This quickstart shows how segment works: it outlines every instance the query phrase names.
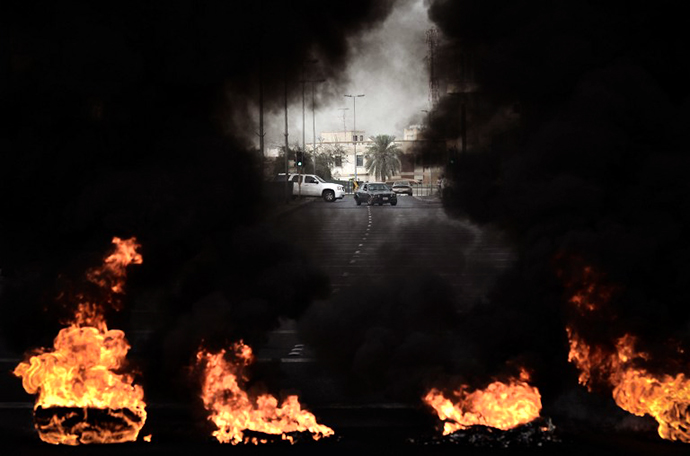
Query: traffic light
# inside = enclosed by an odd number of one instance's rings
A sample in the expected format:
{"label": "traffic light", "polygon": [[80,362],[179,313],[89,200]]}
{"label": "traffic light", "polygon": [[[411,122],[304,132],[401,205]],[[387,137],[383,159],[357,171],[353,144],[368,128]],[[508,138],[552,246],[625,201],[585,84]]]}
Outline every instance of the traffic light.
{"label": "traffic light", "polygon": [[303,152],[297,152],[296,155],[296,164],[298,167],[302,167],[303,165]]}
{"label": "traffic light", "polygon": [[448,156],[447,154],[448,160],[448,165],[451,166],[455,166],[457,162],[458,154],[458,150],[454,148],[450,148],[452,149],[448,150]]}

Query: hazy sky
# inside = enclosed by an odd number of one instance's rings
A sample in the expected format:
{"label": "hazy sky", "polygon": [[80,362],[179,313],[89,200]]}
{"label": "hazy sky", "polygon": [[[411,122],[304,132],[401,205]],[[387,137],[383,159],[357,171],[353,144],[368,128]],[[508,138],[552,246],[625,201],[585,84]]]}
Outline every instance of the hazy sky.
{"label": "hazy sky", "polygon": [[[425,58],[427,49],[425,32],[433,26],[428,18],[424,0],[399,1],[396,8],[383,25],[352,40],[352,59],[348,69],[350,84],[334,86],[327,83],[317,85],[316,132],[317,137],[324,131],[343,131],[343,111],[338,108],[347,108],[345,121],[347,129],[353,129],[353,99],[343,97],[347,94],[365,94],[364,98],[358,98],[356,102],[356,125],[358,130],[365,130],[366,136],[388,134],[401,138],[405,127],[412,123],[419,123],[424,115],[421,110],[428,109],[428,72]],[[289,143],[302,143],[302,107],[301,102],[289,106]],[[279,114],[267,129],[268,147],[284,145],[284,118]],[[312,143],[311,89],[308,84],[306,91],[306,143]],[[333,95],[328,102],[319,105],[318,94],[320,89],[329,91]]]}

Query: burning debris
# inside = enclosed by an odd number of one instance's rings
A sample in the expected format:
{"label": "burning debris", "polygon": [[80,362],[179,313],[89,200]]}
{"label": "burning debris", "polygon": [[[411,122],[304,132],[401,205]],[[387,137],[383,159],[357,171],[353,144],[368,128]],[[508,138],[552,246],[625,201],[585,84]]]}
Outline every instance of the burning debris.
{"label": "burning debris", "polygon": [[[250,444],[268,443],[273,440],[269,437],[277,435],[293,444],[298,433],[309,433],[314,440],[334,435],[334,431],[328,427],[317,423],[315,416],[306,410],[302,410],[297,396],[289,395],[279,407],[278,400],[269,394],[264,394],[252,399],[242,386],[247,381],[244,369],[254,361],[252,351],[249,346],[238,341],[229,353],[225,349],[214,354],[202,349],[197,354],[197,366],[202,367],[202,391],[201,396],[205,408],[210,414],[208,419],[217,427],[213,434],[220,443],[230,443],[234,445],[241,443]],[[227,360],[228,355],[233,361]]]}
{"label": "burning debris", "polygon": [[[665,439],[690,443],[690,381],[685,372],[652,371],[649,367],[655,362],[651,355],[637,348],[638,339],[629,332],[612,338],[608,344],[592,344],[580,333],[575,325],[566,326],[570,347],[568,360],[580,370],[579,382],[590,390],[601,385],[612,389],[613,398],[619,407],[637,416],[649,415],[658,422],[658,434]],[[606,321],[616,319],[607,307],[617,287],[606,284],[603,275],[598,273],[591,267],[587,266],[574,286],[574,292],[568,301],[582,319],[602,318]],[[674,362],[667,362],[664,366],[672,366]]]}
{"label": "burning debris", "polygon": [[530,422],[510,429],[504,430],[482,425],[473,425],[456,431],[442,437],[436,436],[430,439],[420,439],[413,442],[424,445],[456,445],[483,448],[512,448],[519,447],[526,448],[539,447],[551,444],[556,444],[561,442],[554,425],[549,418],[538,418]]}
{"label": "burning debris", "polygon": [[523,369],[519,379],[512,379],[507,383],[495,381],[482,390],[468,391],[468,387],[463,385],[453,393],[454,399],[446,398],[442,392],[436,389],[431,389],[424,398],[425,402],[433,408],[444,423],[443,435],[447,435],[472,426],[484,426],[504,430],[508,430],[530,422],[538,418],[541,410],[541,397],[538,389],[528,384],[529,376]]}
{"label": "burning debris", "polygon": [[424,402],[432,407],[443,422],[443,436],[430,439],[423,439],[416,443],[437,445],[452,444],[476,447],[497,448],[520,447],[533,447],[559,442],[555,427],[550,419],[540,417],[542,405],[539,390],[529,384],[529,375],[523,368],[518,379],[512,378],[506,383],[495,380],[485,388],[472,391],[465,384],[453,392],[453,399],[448,399],[439,389],[431,389],[424,398]]}
{"label": "burning debris", "polygon": [[130,347],[122,330],[108,329],[104,318],[105,304],[116,307],[119,302],[117,294],[122,293],[127,265],[142,263],[142,257],[135,251],[139,247],[134,238],[124,241],[116,237],[112,240],[116,247],[115,252],[106,258],[102,267],[87,271],[87,279],[100,287],[107,297],[104,302],[95,302],[80,294],[78,308],[69,326],[60,331],[54,341],[53,350],[43,350],[18,365],[13,373],[22,379],[23,388],[29,393],[38,395],[34,406],[35,426],[41,439],[48,443],[73,445],[93,443],[115,443],[135,441],[146,420],[146,413],[142,387],[134,384],[133,374],[125,372],[126,356]]}

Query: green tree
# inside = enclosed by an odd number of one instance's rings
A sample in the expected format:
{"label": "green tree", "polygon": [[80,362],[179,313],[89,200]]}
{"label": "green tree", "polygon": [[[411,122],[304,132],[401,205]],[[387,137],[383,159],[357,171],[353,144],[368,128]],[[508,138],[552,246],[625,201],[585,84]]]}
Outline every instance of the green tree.
{"label": "green tree", "polygon": [[390,177],[399,174],[401,167],[401,159],[402,151],[395,142],[395,136],[385,135],[370,136],[371,143],[367,146],[366,161],[366,168],[369,173],[374,175],[379,181],[385,181]]}
{"label": "green tree", "polygon": [[332,179],[331,169],[336,166],[346,158],[347,154],[343,147],[339,144],[336,145],[320,146],[316,155],[316,174],[325,179]]}

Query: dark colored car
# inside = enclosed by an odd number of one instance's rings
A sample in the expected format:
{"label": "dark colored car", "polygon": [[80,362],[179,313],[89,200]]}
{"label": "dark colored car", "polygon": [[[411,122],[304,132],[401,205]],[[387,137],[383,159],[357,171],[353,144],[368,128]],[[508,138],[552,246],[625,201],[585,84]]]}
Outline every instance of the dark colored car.
{"label": "dark colored car", "polygon": [[397,195],[384,183],[379,183],[376,182],[372,183],[365,183],[360,186],[354,195],[355,202],[359,205],[366,203],[370,205],[379,204],[377,205],[390,204],[394,207],[397,203]]}
{"label": "dark colored car", "polygon": [[412,187],[409,181],[396,181],[392,186],[392,191],[396,193],[397,194],[406,194],[412,196]]}

